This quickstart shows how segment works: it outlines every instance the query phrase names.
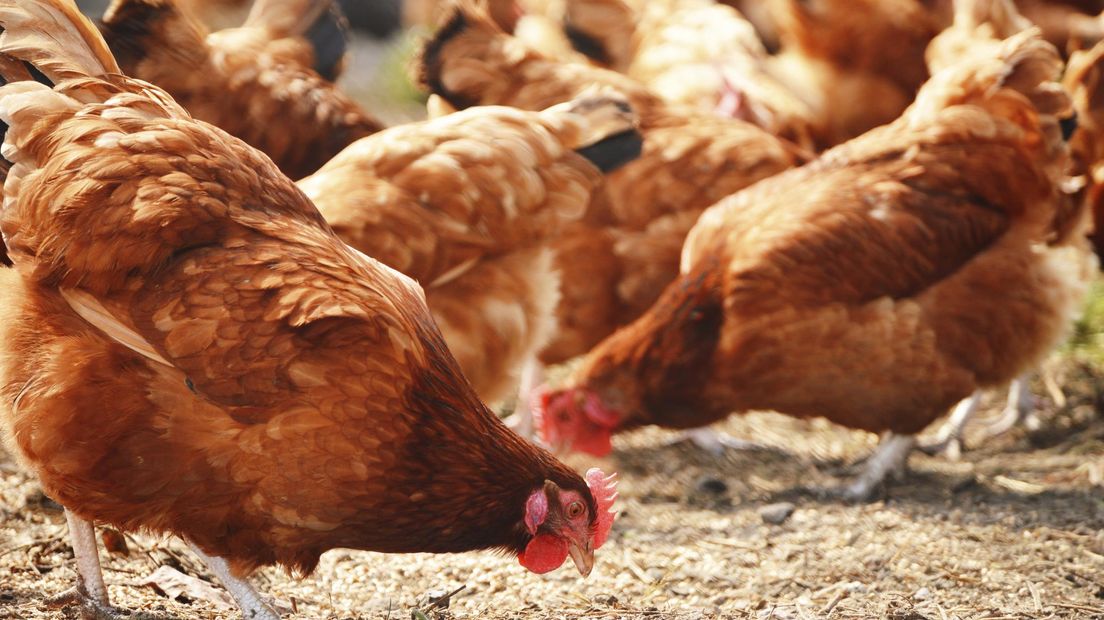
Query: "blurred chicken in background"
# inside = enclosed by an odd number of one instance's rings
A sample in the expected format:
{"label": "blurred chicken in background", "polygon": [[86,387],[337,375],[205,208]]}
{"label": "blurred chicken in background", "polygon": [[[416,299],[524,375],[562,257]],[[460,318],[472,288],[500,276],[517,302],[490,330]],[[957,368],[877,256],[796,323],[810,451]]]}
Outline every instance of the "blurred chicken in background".
{"label": "blurred chicken in background", "polygon": [[563,388],[542,394],[538,419],[546,442],[599,454],[609,452],[611,433],[648,424],[685,428],[712,423],[735,411],[772,410],[800,417],[823,416],[839,424],[886,434],[861,476],[841,490],[848,499],[869,499],[887,475],[903,469],[918,433],[963,398],[982,387],[999,386],[1038,364],[1067,334],[1098,265],[1084,237],[1087,220],[1083,201],[1071,191],[1069,150],[1062,126],[1072,115],[1070,100],[1057,82],[1063,65],[1056,51],[1032,30],[1001,41],[1002,23],[979,28],[975,15],[1010,15],[1016,11],[1001,1],[961,0],[960,23],[932,46],[932,76],[902,118],[831,150],[811,164],[760,182],[707,210],[686,240],[679,277],[646,314],[593,349]]}
{"label": "blurred chicken in background", "polygon": [[115,0],[102,18],[102,32],[126,74],[154,83],[165,89],[192,114],[223,129],[267,153],[287,176],[296,179],[310,174],[352,142],[379,130],[382,126],[332,83],[342,71],[346,53],[344,19],[333,0],[256,0],[243,26],[211,33],[173,0]]}
{"label": "blurred chicken in background", "polygon": [[830,147],[897,118],[913,99],[918,88],[928,76],[924,61],[924,51],[930,40],[951,22],[949,12],[931,9],[919,0],[768,0],[781,41],[781,51],[771,59],[771,72],[813,110],[815,137],[820,148]]}
{"label": "blurred chicken in background", "polygon": [[808,148],[812,147],[812,110],[768,71],[768,53],[750,22],[731,7],[706,0],[566,0],[564,26],[576,48],[600,65],[622,72],[640,82],[667,101],[749,121],[776,135]]}
{"label": "blurred chicken in background", "polygon": [[561,281],[548,243],[604,198],[603,175],[638,157],[642,143],[629,107],[620,96],[587,95],[538,113],[503,107],[476,107],[434,120],[395,127],[356,142],[299,185],[339,235],[350,245],[419,281],[426,290],[427,303],[453,354],[483,400],[498,404],[516,387],[520,372],[553,337]]}
{"label": "blurred chicken in background", "polygon": [[482,10],[464,1],[425,46],[420,61],[421,80],[435,96],[438,109],[461,109],[476,105],[507,105],[535,111],[573,98],[594,85],[623,92],[638,115],[645,146],[641,156],[607,177],[608,212],[596,213],[558,241],[557,266],[562,274],[562,298],[557,313],[559,325],[556,336],[541,355],[543,363],[558,363],[585,352],[598,341],[648,308],[678,272],[678,253],[685,236],[703,209],[733,192],[804,161],[804,151],[742,120],[724,118],[667,103],[643,86],[622,74],[589,65],[548,59],[501,30]]}

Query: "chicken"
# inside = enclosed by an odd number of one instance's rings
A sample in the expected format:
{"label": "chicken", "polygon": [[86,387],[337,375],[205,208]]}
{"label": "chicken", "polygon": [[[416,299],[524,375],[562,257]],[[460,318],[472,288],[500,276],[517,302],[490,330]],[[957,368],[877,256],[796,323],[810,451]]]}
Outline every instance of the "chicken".
{"label": "chicken", "polygon": [[1087,51],[1076,52],[1071,56],[1064,83],[1072,95],[1078,119],[1078,127],[1072,138],[1072,145],[1076,172],[1085,175],[1087,184],[1085,198],[1092,213],[1093,225],[1090,238],[1097,256],[1104,257],[1104,41]]}
{"label": "chicken", "polygon": [[602,172],[612,170],[639,154],[641,144],[628,105],[616,97],[586,96],[539,113],[503,107],[478,107],[430,121],[392,128],[356,142],[299,185],[342,239],[357,249],[423,283],[429,307],[453,355],[483,401],[500,402],[517,383],[519,371],[553,336],[560,275],[554,270],[548,241],[570,223],[580,220],[602,190]]}
{"label": "chicken", "polygon": [[1027,19],[1041,28],[1046,39],[1064,53],[1090,48],[1104,38],[1104,6],[1097,0],[1068,0],[1064,1],[1046,0],[1019,0],[1019,10]]}
{"label": "chicken", "polygon": [[[979,52],[980,45],[996,48],[1001,40],[1032,26],[1031,22],[1022,16],[1015,5],[1010,0],[971,0],[956,3],[954,24],[933,40],[926,52],[927,63],[933,72],[954,64],[962,55]],[[1037,430],[1041,424],[1035,415],[1035,403],[1029,388],[1030,372],[1011,381],[1006,404],[997,421],[986,428],[982,441],[997,437],[1022,424],[1032,430]],[[960,459],[965,429],[978,412],[982,393],[980,389],[953,408],[946,422],[939,428],[935,440],[920,447],[925,453],[941,454],[952,460]],[[1069,127],[1076,124],[1076,114],[1065,121],[1062,127],[1065,138]],[[1084,113],[1088,109],[1082,106],[1079,111],[1075,105],[1075,113]],[[1076,155],[1076,147],[1071,154]]]}
{"label": "chicken", "polygon": [[[445,108],[461,109],[476,105],[506,105],[536,111],[574,97],[592,86],[623,92],[637,114],[644,145],[641,156],[606,177],[606,210],[593,213],[557,243],[557,266],[562,275],[557,334],[540,358],[549,364],[578,355],[647,308],[678,273],[677,249],[701,211],[721,198],[803,161],[803,151],[745,121],[721,118],[668,104],[631,78],[606,69],[548,59],[503,32],[477,8],[463,2],[425,46],[419,63],[420,79]],[[596,273],[615,286],[598,285]],[[586,246],[592,254],[570,250]],[[653,255],[647,248],[660,250]]]}
{"label": "chicken", "polygon": [[296,180],[313,172],[349,144],[380,129],[380,125],[331,82],[339,75],[345,54],[344,22],[333,0],[256,0],[244,27],[210,33],[171,0],[115,0],[103,18],[102,31],[126,74],[161,86],[197,118],[216,125],[268,154],[284,173]]}
{"label": "chicken", "polygon": [[564,25],[577,47],[600,63],[636,79],[667,101],[750,121],[771,133],[811,148],[812,110],[768,72],[768,54],[751,24],[733,8],[707,0],[567,0]]}
{"label": "chicken", "polygon": [[1084,296],[1096,263],[1084,240],[1082,209],[1065,190],[1069,160],[1059,123],[1070,114],[1069,99],[1056,81],[1063,67],[1055,49],[1030,30],[963,56],[960,62],[934,74],[902,118],[827,152],[815,163],[769,178],[711,207],[697,222],[683,249],[680,276],[647,313],[594,348],[560,388],[541,392],[538,420],[544,439],[554,446],[572,447],[597,454],[610,451],[610,434],[647,424],[683,429],[705,425],[745,410],[772,410],[798,417],[822,416],[841,425],[886,434],[864,472],[842,491],[850,499],[869,498],[887,474],[903,468],[918,432],[978,388],[1002,385],[1038,363],[1065,335]]}
{"label": "chicken", "polygon": [[5,444],[39,479],[45,492],[65,506],[81,579],[77,597],[90,615],[111,616],[96,553],[92,522],[181,536],[225,583],[248,618],[276,619],[244,579],[255,568],[274,563],[309,574],[323,552],[335,546],[389,552],[453,552],[490,548],[517,555],[521,564],[538,573],[554,569],[570,556],[585,575],[612,525],[613,482],[596,469],[583,477],[506,429],[479,400],[442,341],[417,283],[342,243],[307,198],[261,152],[190,115],[157,87],[123,76],[96,29],[68,0],[0,0],[0,117],[7,162],[0,227],[15,267],[0,271],[0,299],[6,319],[0,327],[0,424]]}
{"label": "chicken", "polygon": [[769,71],[812,109],[814,135],[820,147],[829,147],[897,118],[910,102],[928,74],[924,62],[924,51],[931,39],[950,23],[950,16],[941,10],[930,8],[920,0],[770,0],[772,12],[780,33],[782,50],[770,60]]}

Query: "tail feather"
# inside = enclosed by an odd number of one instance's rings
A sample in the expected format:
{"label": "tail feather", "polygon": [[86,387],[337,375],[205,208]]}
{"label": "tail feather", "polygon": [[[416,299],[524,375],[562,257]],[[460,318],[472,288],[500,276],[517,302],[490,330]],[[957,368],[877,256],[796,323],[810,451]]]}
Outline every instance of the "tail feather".
{"label": "tail feather", "polygon": [[[113,0],[99,24],[101,33],[121,66],[131,70],[155,52],[173,55],[178,58],[186,58],[191,55],[204,53],[207,29],[200,21],[185,11],[172,0]],[[164,41],[173,41],[171,49],[164,49]]]}
{"label": "tail feather", "polygon": [[452,5],[431,38],[423,46],[416,61],[417,81],[423,88],[443,99],[454,109],[464,109],[478,103],[465,95],[452,91],[445,85],[442,74],[443,70],[442,54],[446,46],[455,39],[470,31],[477,31],[486,36],[504,32],[474,0],[453,0]]}
{"label": "tail feather", "polygon": [[606,88],[607,92],[596,91],[584,93],[571,101],[551,107],[543,114],[554,114],[563,113],[582,118],[583,126],[578,138],[571,147],[604,172],[610,172],[640,156],[643,145],[643,138],[637,130],[638,119],[625,97]]}
{"label": "tail feather", "polygon": [[[53,83],[74,78],[119,73],[119,68],[110,50],[91,21],[79,12],[71,0],[0,0],[0,53],[27,63]],[[13,81],[13,75],[2,74],[4,81]]]}
{"label": "tail feather", "polygon": [[[1058,163],[1057,151],[1064,148],[1062,122],[1072,117],[1072,107],[1068,94],[1058,81],[1062,73],[1063,63],[1056,49],[1042,39],[1037,28],[1032,28],[1002,40],[978,40],[988,48],[976,47],[960,60],[935,73],[919,92],[915,102],[905,114],[913,122],[923,122],[949,106],[968,104],[983,106],[994,115],[1024,126],[1028,132],[1041,131],[1049,155]],[[1021,115],[1023,98],[1027,99],[1038,117]]]}
{"label": "tail feather", "polygon": [[314,52],[315,62],[312,68],[326,79],[332,81],[337,79],[348,51],[349,23],[336,0],[256,0],[243,26],[265,28],[276,38],[289,37],[300,37],[309,42]]}

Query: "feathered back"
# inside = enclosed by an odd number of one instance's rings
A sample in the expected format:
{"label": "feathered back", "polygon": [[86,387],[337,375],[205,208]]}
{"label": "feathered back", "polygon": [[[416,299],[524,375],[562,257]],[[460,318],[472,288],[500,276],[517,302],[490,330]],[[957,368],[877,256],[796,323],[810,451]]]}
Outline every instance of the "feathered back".
{"label": "feathered back", "polygon": [[[74,78],[119,73],[120,69],[106,44],[91,21],[79,12],[72,0],[0,0],[0,53],[31,64],[53,82]],[[12,77],[3,73],[4,81],[11,81]]]}

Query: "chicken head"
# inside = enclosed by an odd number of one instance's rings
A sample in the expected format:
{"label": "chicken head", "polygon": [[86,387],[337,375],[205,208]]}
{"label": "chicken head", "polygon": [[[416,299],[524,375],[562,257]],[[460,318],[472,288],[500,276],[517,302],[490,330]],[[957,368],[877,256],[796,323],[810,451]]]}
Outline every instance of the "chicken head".
{"label": "chicken head", "polygon": [[594,551],[604,543],[612,526],[615,514],[611,509],[616,497],[616,474],[607,476],[600,469],[592,468],[586,473],[586,480],[596,505],[589,507],[586,499],[576,491],[563,490],[551,480],[546,481],[542,488],[533,491],[526,502],[524,523],[532,538],[519,557],[519,562],[532,572],[542,574],[558,568],[570,556],[579,572],[585,577],[591,572],[594,564]]}

